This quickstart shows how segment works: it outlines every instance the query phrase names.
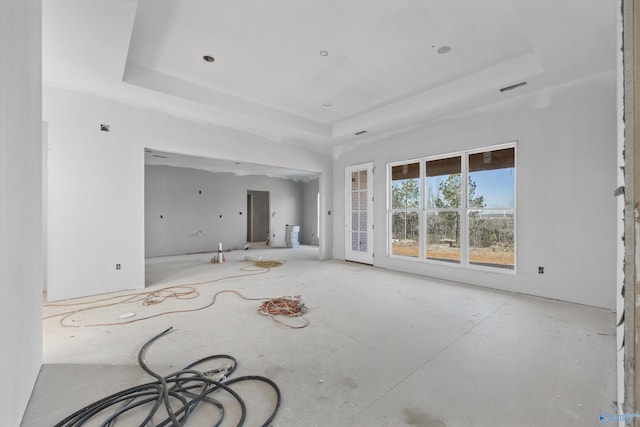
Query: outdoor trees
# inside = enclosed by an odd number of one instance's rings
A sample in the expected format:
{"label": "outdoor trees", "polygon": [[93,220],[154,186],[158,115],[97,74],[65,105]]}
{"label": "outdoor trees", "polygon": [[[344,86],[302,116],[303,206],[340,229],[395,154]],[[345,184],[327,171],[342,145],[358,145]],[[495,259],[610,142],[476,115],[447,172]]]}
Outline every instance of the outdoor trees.
{"label": "outdoor trees", "polygon": [[392,221],[393,239],[409,240],[418,239],[419,225],[418,215],[417,211],[420,206],[420,189],[417,179],[406,179],[394,181],[392,189],[392,206],[396,209],[404,210],[404,212],[396,212],[393,216]]}
{"label": "outdoor trees", "polygon": [[[438,187],[438,197],[434,200],[435,208],[460,208],[461,188],[461,174],[450,174],[446,180],[440,182]],[[469,207],[484,207],[484,195],[476,196],[477,184],[469,177],[468,195],[469,203]]]}
{"label": "outdoor trees", "polygon": [[[429,243],[435,243],[443,239],[450,239],[454,242],[458,240],[460,223],[459,213],[461,193],[461,174],[450,174],[447,178],[439,183],[437,194],[430,192],[428,196],[434,199],[427,203],[434,208],[443,209],[451,209],[455,211],[440,212],[440,215],[434,216],[435,220],[428,221],[428,237]],[[418,210],[420,206],[420,188],[418,179],[394,180],[392,188],[392,206],[396,209],[404,210],[404,212],[396,212],[392,219],[393,238],[405,240],[410,239],[418,239],[419,221]],[[482,195],[476,196],[476,184],[470,179],[468,193],[471,207],[484,207],[484,199]]]}
{"label": "outdoor trees", "polygon": [[[459,251],[462,215],[468,215],[467,236],[469,248],[469,262],[481,262],[477,251],[483,248],[512,248],[514,241],[514,229],[513,214],[506,214],[498,210],[492,210],[487,207],[485,196],[478,193],[478,187],[475,181],[469,176],[466,190],[468,205],[462,204],[462,176],[459,172],[441,176],[427,183],[425,198],[426,210],[425,214],[427,258],[460,261]],[[392,185],[392,238],[396,242],[394,252],[406,255],[418,256],[418,243],[420,239],[420,212],[422,208],[420,197],[420,180],[415,178],[393,180]],[[446,252],[442,245],[449,247]]]}
{"label": "outdoor trees", "polygon": [[390,213],[392,254],[419,257],[426,259],[459,263],[467,266],[471,264],[514,269],[515,263],[515,147],[508,146],[503,148],[415,160],[393,165],[390,169],[391,187]]}
{"label": "outdoor trees", "polygon": [[[439,209],[450,209],[452,210],[438,212],[437,214],[430,215],[427,221],[427,243],[438,243],[442,241],[447,241],[453,244],[459,241],[460,227],[461,189],[461,174],[450,174],[446,179],[439,182],[437,193],[429,195],[433,199],[428,203],[433,207]],[[476,183],[469,178],[468,185],[468,198],[470,207],[484,207],[484,196],[480,195],[476,195],[477,187]]]}

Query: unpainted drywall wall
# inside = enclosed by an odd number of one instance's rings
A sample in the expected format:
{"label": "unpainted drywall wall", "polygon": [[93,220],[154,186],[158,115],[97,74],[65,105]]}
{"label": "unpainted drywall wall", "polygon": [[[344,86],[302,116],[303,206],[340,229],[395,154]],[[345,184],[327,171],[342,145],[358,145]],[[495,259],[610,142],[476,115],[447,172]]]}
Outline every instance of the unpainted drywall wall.
{"label": "unpainted drywall wall", "polygon": [[[189,155],[292,168],[320,173],[321,191],[326,191],[322,231],[324,244],[319,247],[321,260],[332,257],[332,218],[326,213],[332,210],[332,161],[330,156],[291,145],[278,143],[244,132],[191,121],[152,110],[87,94],[43,86],[43,116],[49,124],[48,197],[48,297],[54,300],[144,287],[145,228],[144,209],[144,147]],[[100,132],[102,123],[110,125],[110,132]],[[275,223],[275,229],[284,229],[284,224]],[[121,264],[121,269],[116,271],[115,264]]]}
{"label": "unpainted drywall wall", "polygon": [[[271,213],[264,211],[271,221],[272,246],[285,247],[285,224],[295,224],[300,221],[302,209],[302,184],[291,180],[261,176],[238,176],[228,173],[214,173],[195,169],[146,165],[145,170],[145,256],[149,257],[214,251],[221,242],[224,249],[243,249],[247,234],[247,194],[250,189],[258,197],[264,196],[271,199]],[[261,238],[265,241],[269,222],[260,233]]]}
{"label": "unpainted drywall wall", "polygon": [[[616,258],[616,204],[613,194],[616,186],[616,80],[613,72],[531,95],[518,97],[483,109],[415,127],[367,144],[367,151],[345,147],[335,153],[334,174],[334,195],[335,217],[334,254],[336,258],[344,258],[344,170],[346,166],[374,160],[376,171],[374,179],[375,266],[512,291],[609,308],[615,308]],[[386,208],[387,192],[386,163],[494,145],[517,140],[516,178],[517,182],[517,271],[515,275],[472,270],[441,264],[417,262],[387,255],[386,228]],[[538,274],[538,266],[545,266],[544,274]]]}
{"label": "unpainted drywall wall", "polygon": [[304,183],[303,188],[303,217],[299,236],[301,244],[312,245],[318,245],[318,206],[319,180],[317,178]]}
{"label": "unpainted drywall wall", "polygon": [[3,328],[0,350],[0,364],[5,368],[0,383],[0,423],[4,426],[19,426],[42,363],[42,251],[43,245],[42,222],[42,154],[41,75],[41,2],[33,0],[8,0],[0,2],[0,262],[0,322]]}

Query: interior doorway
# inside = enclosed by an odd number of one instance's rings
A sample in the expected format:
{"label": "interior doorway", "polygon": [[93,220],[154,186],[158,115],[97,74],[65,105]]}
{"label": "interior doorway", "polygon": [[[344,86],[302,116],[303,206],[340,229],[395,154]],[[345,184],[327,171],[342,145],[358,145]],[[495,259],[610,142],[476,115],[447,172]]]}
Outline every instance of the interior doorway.
{"label": "interior doorway", "polygon": [[264,242],[265,245],[270,245],[270,237],[270,191],[247,190],[247,243],[260,243]]}

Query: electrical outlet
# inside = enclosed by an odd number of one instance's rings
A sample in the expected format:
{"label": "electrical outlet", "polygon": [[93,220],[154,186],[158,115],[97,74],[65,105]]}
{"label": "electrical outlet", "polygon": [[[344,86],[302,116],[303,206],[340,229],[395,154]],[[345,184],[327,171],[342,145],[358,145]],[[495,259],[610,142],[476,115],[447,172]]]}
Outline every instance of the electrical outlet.
{"label": "electrical outlet", "polygon": [[538,269],[538,274],[544,274],[544,268],[543,266],[539,266]]}
{"label": "electrical outlet", "polygon": [[116,264],[115,265],[115,269],[117,270],[121,270],[121,265],[122,264],[118,263]]}

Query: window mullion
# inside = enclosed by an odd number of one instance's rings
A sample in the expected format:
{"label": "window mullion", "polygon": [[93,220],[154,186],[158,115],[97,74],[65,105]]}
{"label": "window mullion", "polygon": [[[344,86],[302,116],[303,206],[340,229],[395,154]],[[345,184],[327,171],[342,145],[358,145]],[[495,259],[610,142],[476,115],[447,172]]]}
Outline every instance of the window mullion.
{"label": "window mullion", "polygon": [[460,224],[460,250],[461,266],[468,266],[468,219],[468,160],[466,152],[465,154],[461,155],[461,199],[459,208]]}
{"label": "window mullion", "polygon": [[426,203],[425,199],[426,195],[426,181],[425,177],[426,173],[425,161],[421,159],[420,164],[420,192],[421,192],[418,212],[419,228],[419,259],[423,261],[426,257],[426,217],[425,213]]}

